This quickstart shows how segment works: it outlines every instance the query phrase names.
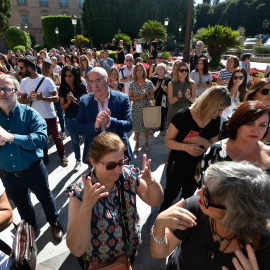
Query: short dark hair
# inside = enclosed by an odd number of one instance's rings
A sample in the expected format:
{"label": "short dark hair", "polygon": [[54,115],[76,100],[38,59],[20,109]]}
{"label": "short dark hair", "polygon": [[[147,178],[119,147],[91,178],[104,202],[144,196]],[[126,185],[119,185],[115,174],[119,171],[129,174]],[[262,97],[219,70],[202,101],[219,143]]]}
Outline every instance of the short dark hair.
{"label": "short dark hair", "polygon": [[156,50],[157,47],[157,41],[152,41],[151,44]]}
{"label": "short dark hair", "polygon": [[[238,107],[238,108],[233,114],[231,118],[229,119],[227,129],[227,134],[229,139],[235,140],[237,135],[237,130],[242,126],[250,122],[256,121],[259,118],[264,114],[268,114],[270,120],[270,107],[263,103],[259,101],[247,101]],[[268,129],[267,129],[265,133],[263,137],[264,139],[268,132]],[[268,127],[269,125],[269,120],[268,122]]]}
{"label": "short dark hair", "polygon": [[20,63],[20,62],[24,63],[24,65],[26,68],[31,67],[35,72],[36,70],[36,65],[34,61],[29,57],[21,57],[23,58],[19,58],[17,62]]}
{"label": "short dark hair", "polygon": [[243,54],[242,59],[242,61],[246,61],[244,60],[249,59],[251,58],[251,54]]}

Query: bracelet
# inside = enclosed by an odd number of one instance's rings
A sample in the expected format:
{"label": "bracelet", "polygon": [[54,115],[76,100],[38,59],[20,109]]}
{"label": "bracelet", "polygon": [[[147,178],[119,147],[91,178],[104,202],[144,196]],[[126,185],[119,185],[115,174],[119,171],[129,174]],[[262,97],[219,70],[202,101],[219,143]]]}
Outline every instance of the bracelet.
{"label": "bracelet", "polygon": [[145,183],[147,184],[147,186],[154,184],[152,183],[155,183],[155,179],[149,184]]}
{"label": "bracelet", "polygon": [[238,99],[234,100],[235,102],[240,101],[239,97]]}
{"label": "bracelet", "polygon": [[186,144],[184,142],[183,144],[182,151],[185,151],[184,148]]}
{"label": "bracelet", "polygon": [[159,238],[155,236],[153,231],[154,229],[154,224],[151,229],[151,235],[153,236],[153,240],[157,243],[159,244],[163,244],[165,241],[167,237],[166,232],[165,235],[162,239],[159,239]]}

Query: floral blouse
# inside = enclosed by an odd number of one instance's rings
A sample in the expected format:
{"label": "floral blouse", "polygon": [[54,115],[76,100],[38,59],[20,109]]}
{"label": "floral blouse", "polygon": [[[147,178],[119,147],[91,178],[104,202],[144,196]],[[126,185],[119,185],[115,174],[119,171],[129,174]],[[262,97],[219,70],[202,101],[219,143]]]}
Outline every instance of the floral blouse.
{"label": "floral blouse", "polygon": [[[90,262],[97,263],[107,262],[113,260],[119,256],[125,254],[122,228],[119,222],[119,195],[118,188],[121,184],[119,178],[115,183],[111,193],[109,195],[98,200],[96,204],[93,206],[91,224],[91,241],[89,247],[84,256],[84,259]],[[139,185],[140,181],[138,177],[140,173],[139,169],[132,166],[134,165],[127,165],[122,169],[124,195],[126,202],[127,213],[126,215],[129,221],[128,223],[128,227],[130,234],[130,240],[129,238],[130,245],[129,254],[135,254],[137,248],[141,237],[139,216],[136,207],[136,190]],[[70,197],[76,197],[82,201],[83,199],[84,188],[81,180],[79,180],[67,190]],[[98,181],[93,170],[90,174],[93,184],[97,183]]]}

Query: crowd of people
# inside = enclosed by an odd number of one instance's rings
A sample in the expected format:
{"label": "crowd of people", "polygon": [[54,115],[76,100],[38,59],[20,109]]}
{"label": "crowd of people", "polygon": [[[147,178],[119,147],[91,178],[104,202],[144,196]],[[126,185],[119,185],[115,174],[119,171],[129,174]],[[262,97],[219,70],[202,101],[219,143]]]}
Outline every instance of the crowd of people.
{"label": "crowd of people", "polygon": [[[121,39],[116,51],[119,66],[115,66],[106,49],[99,53],[94,49],[77,50],[75,47],[27,52],[25,56],[18,52],[8,51],[7,55],[0,54],[0,178],[4,188],[0,184],[0,202],[7,198],[13,201],[19,212],[21,218],[26,220],[36,231],[37,224],[29,190],[33,192],[41,203],[55,240],[61,241],[64,235],[54,197],[49,187],[47,165],[50,160],[48,153],[48,138],[53,137],[62,167],[68,166],[69,161],[65,152],[65,139],[70,137],[76,162],[73,166],[75,172],[80,171],[82,162],[88,165],[89,172],[67,188],[70,199],[67,230],[67,245],[83,269],[92,269],[121,261],[130,267],[134,261],[141,235],[140,220],[136,205],[136,194],[151,207],[160,207],[159,214],[151,230],[151,251],[154,258],[163,258],[169,256],[167,270],[200,269],[268,269],[270,264],[270,145],[270,82],[268,76],[250,85],[250,65],[251,55],[243,55],[241,61],[234,56],[228,58],[225,69],[221,70],[214,86],[207,56],[203,51],[204,43],[199,40],[191,52],[189,64],[176,59],[170,74],[163,60],[163,54],[157,52],[157,43],[152,41],[148,72],[142,62],[140,45],[135,39],[128,53]],[[161,106],[160,136],[165,136],[164,144],[168,149],[165,190],[153,177],[150,168],[151,160],[145,154],[150,151],[150,142],[155,144],[154,130],[144,125],[144,107]],[[5,229],[12,221],[9,205],[5,211],[9,213],[4,219],[0,205],[0,230]],[[132,160],[137,151],[144,151],[141,169],[134,167]],[[133,151],[128,136],[129,131],[134,131],[135,146]],[[144,133],[144,147],[140,148],[140,133]],[[80,148],[81,139],[84,143],[83,154]],[[173,205],[180,193],[181,200]]]}

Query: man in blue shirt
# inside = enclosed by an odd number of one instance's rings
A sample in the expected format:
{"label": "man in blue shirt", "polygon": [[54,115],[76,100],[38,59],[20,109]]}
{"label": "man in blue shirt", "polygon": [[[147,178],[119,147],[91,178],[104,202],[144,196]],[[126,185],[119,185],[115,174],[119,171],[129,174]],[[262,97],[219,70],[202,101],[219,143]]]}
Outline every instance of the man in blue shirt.
{"label": "man in blue shirt", "polygon": [[1,75],[0,80],[0,173],[0,177],[5,187],[8,198],[12,200],[18,209],[21,219],[25,219],[35,229],[37,228],[34,209],[30,198],[29,189],[34,193],[41,204],[44,210],[47,220],[50,224],[52,229],[55,240],[61,240],[63,236],[62,228],[58,221],[58,213],[56,207],[54,198],[49,188],[48,179],[48,173],[42,160],[43,154],[43,149],[47,143],[47,126],[45,121],[36,110],[26,105],[20,104],[17,100],[17,96],[20,86],[18,82],[14,77],[7,75]]}
{"label": "man in blue shirt", "polygon": [[106,71],[110,68],[109,67],[114,65],[114,60],[108,57],[109,55],[108,51],[106,50],[104,50],[104,58],[100,60],[100,67],[104,68]]}
{"label": "man in blue shirt", "polygon": [[244,67],[247,71],[247,84],[249,84],[250,80],[250,68],[251,54],[243,54],[242,59],[241,63],[240,61],[240,66]]}

